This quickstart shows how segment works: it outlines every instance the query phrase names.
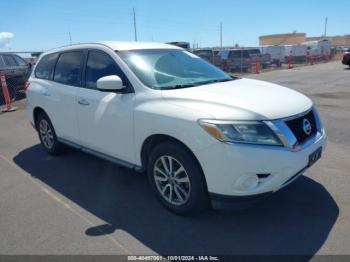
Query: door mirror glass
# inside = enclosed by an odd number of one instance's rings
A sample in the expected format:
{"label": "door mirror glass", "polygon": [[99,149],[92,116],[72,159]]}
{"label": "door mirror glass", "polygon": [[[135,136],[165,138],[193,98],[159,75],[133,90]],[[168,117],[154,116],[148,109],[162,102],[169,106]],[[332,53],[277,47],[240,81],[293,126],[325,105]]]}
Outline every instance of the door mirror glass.
{"label": "door mirror glass", "polygon": [[99,90],[108,91],[120,91],[124,89],[125,87],[120,77],[116,75],[112,75],[108,76],[102,77],[97,80],[97,87]]}

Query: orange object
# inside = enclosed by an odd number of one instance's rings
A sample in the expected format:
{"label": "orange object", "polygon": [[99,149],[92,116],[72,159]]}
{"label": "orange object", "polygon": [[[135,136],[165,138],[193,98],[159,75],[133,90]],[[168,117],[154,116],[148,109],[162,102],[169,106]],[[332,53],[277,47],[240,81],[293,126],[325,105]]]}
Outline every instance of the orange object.
{"label": "orange object", "polygon": [[6,82],[6,78],[4,74],[1,74],[0,77],[1,81],[2,91],[6,105],[6,109],[1,110],[4,112],[9,112],[14,111],[18,108],[12,107],[12,106],[7,84]]}
{"label": "orange object", "polygon": [[256,58],[256,74],[259,74],[260,72],[260,60],[258,55]]}

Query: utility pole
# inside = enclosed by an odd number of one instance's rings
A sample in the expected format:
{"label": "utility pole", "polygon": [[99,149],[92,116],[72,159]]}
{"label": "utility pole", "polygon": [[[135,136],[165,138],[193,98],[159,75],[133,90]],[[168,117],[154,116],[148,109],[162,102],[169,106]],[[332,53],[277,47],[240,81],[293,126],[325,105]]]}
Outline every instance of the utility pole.
{"label": "utility pole", "polygon": [[137,32],[136,21],[136,17],[135,8],[133,8],[133,13],[134,27],[134,40],[137,41],[138,41],[137,36]]}
{"label": "utility pole", "polygon": [[220,24],[220,44],[221,50],[223,46],[222,43],[222,21]]}
{"label": "utility pole", "polygon": [[325,24],[324,33],[324,37],[326,37],[327,33],[327,29],[328,17],[326,17],[325,20]]}

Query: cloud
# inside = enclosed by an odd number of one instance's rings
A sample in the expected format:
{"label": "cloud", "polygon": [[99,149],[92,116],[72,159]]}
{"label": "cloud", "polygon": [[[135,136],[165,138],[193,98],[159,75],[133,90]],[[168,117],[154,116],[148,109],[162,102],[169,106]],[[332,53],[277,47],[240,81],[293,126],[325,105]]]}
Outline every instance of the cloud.
{"label": "cloud", "polygon": [[14,38],[14,34],[10,32],[0,32],[0,48],[7,47],[10,43],[13,38]]}

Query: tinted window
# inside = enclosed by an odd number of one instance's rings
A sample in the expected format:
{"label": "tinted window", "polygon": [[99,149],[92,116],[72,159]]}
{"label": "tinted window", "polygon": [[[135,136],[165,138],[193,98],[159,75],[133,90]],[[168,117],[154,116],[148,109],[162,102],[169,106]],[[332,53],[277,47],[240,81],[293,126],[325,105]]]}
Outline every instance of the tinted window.
{"label": "tinted window", "polygon": [[120,77],[123,81],[125,86],[125,76],[121,70],[110,56],[105,53],[98,51],[89,51],[85,74],[86,87],[92,89],[97,89],[97,80],[102,77],[112,75],[116,75]]}
{"label": "tinted window", "polygon": [[64,84],[76,86],[80,86],[81,84],[81,66],[83,58],[83,52],[81,51],[74,51],[72,52],[66,52],[61,54],[56,65],[54,76],[54,81],[56,81]]}
{"label": "tinted window", "polygon": [[250,56],[248,51],[246,50],[233,50],[235,51],[230,51],[229,59],[230,58],[241,58],[241,57],[245,58],[249,58]]}
{"label": "tinted window", "polygon": [[15,60],[19,66],[25,66],[26,64],[26,62],[20,57],[16,55],[14,56],[13,56]]}
{"label": "tinted window", "polygon": [[8,66],[17,66],[17,64],[15,60],[12,55],[4,55],[3,58],[4,56],[5,64]]}
{"label": "tinted window", "polygon": [[3,59],[2,55],[1,57],[0,55],[0,67],[4,67],[5,65]]}
{"label": "tinted window", "polygon": [[56,54],[50,54],[43,57],[38,64],[35,70],[35,76],[38,78],[47,79],[51,79],[52,74],[58,57],[58,53],[54,53]]}

